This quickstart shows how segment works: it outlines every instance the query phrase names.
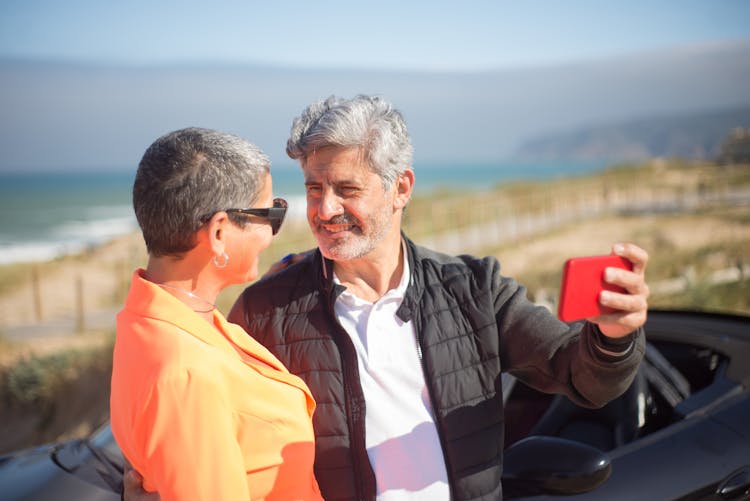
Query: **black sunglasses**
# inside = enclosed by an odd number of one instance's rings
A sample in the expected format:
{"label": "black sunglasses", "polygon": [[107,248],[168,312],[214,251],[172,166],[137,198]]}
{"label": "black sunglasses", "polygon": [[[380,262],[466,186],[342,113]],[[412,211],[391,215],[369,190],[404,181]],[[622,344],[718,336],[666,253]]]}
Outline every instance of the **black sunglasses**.
{"label": "black sunglasses", "polygon": [[225,209],[225,212],[230,213],[239,213],[263,218],[268,220],[271,226],[273,235],[277,234],[284,220],[288,205],[285,199],[279,198],[273,199],[273,207],[269,208],[237,208]]}

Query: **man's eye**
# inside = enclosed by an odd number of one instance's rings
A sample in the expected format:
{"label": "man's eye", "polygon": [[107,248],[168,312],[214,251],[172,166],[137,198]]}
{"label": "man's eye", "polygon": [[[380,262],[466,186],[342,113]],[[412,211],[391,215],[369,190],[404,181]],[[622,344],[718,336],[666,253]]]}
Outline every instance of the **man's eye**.
{"label": "man's eye", "polygon": [[306,185],[306,191],[308,195],[318,194],[320,191],[320,187],[318,186],[312,186],[308,185],[307,187]]}

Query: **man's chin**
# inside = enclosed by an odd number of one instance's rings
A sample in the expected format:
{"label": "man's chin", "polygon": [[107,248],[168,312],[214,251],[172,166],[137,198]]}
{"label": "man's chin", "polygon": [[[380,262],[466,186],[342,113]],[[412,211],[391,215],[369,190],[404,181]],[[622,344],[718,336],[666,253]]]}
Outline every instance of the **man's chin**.
{"label": "man's chin", "polygon": [[320,249],[321,253],[326,259],[335,260],[346,260],[344,249],[340,246],[333,246],[328,244],[324,242],[318,241],[318,248]]}
{"label": "man's chin", "polygon": [[346,244],[342,242],[332,243],[329,241],[321,241],[319,238],[318,243],[318,247],[325,258],[335,261],[345,261],[359,258],[364,256],[368,252],[363,252],[351,243]]}
{"label": "man's chin", "polygon": [[353,234],[349,231],[330,232],[324,229],[317,230],[314,235],[320,247],[334,248],[346,246],[348,241],[352,238]]}

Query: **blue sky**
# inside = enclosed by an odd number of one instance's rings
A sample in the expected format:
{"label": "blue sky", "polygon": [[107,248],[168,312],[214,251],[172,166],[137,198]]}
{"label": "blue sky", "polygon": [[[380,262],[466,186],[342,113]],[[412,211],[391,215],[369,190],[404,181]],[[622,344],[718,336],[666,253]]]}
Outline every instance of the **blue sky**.
{"label": "blue sky", "polygon": [[750,101],[750,0],[487,0],[467,1],[380,0],[376,2],[337,1],[243,0],[0,0],[0,170],[117,168],[134,165],[147,145],[164,132],[189,125],[215,128],[249,138],[268,152],[276,165],[291,163],[283,151],[292,119],[310,102],[331,95],[379,94],[392,101],[407,119],[418,162],[492,162],[514,156],[523,143],[543,135],[635,119],[719,110],[746,109]]}
{"label": "blue sky", "polygon": [[472,70],[555,64],[689,45],[699,45],[750,39],[750,0],[532,0],[506,1],[492,0],[457,2],[390,0],[374,2],[338,1],[175,1],[143,0],[115,1],[3,0],[0,4],[0,57],[76,60],[112,63],[154,64],[184,62],[268,63],[285,66],[391,69]]}

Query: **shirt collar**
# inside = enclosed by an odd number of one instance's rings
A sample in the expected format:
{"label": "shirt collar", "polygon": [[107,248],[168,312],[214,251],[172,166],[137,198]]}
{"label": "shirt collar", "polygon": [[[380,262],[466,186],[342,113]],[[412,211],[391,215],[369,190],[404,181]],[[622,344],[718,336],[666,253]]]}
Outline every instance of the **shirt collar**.
{"label": "shirt collar", "polygon": [[[398,285],[393,289],[388,290],[379,301],[386,299],[395,299],[402,302],[409,284],[411,274],[409,266],[409,261],[407,257],[407,249],[404,240],[401,240],[402,254],[402,274]],[[345,289],[338,298],[350,304],[354,304],[365,301],[349,292]],[[340,281],[334,271],[333,276],[333,280],[334,284],[341,285]]]}

